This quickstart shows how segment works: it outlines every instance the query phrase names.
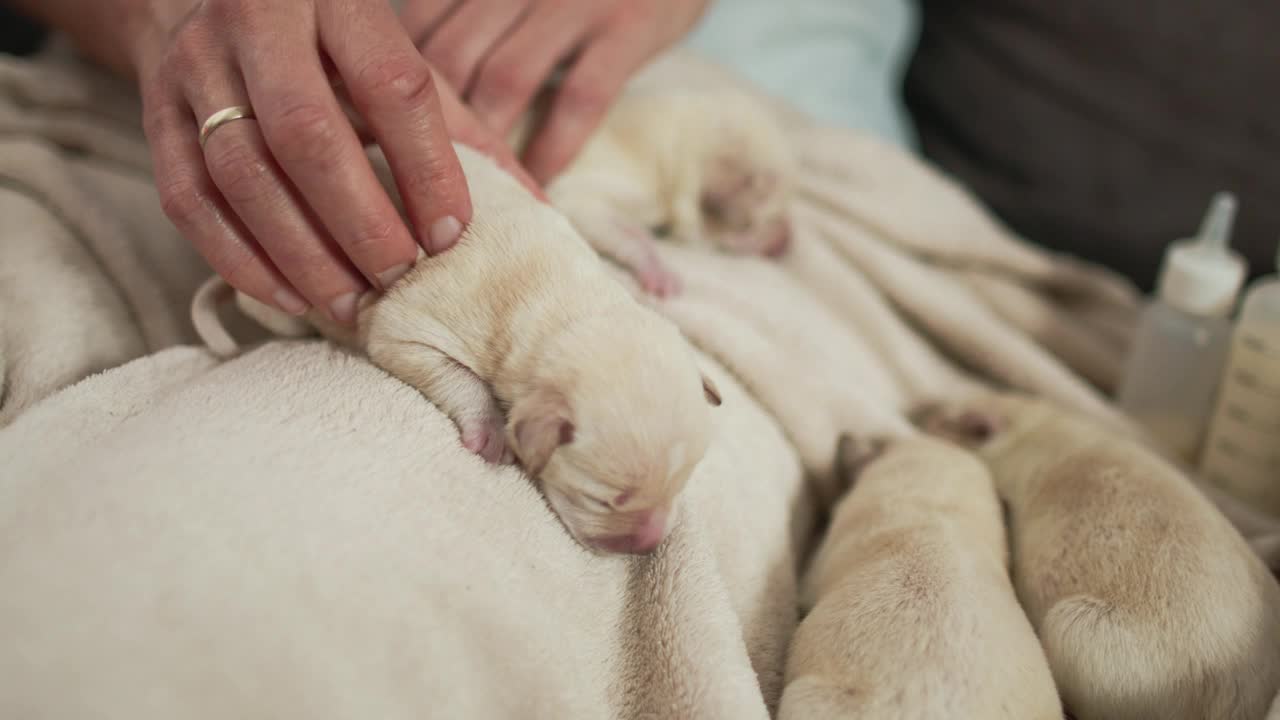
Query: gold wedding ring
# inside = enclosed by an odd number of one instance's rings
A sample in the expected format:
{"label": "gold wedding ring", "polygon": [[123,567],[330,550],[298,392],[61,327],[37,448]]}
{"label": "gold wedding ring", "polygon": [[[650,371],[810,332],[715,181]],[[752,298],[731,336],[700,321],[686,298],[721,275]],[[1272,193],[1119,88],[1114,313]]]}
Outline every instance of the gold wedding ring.
{"label": "gold wedding ring", "polygon": [[199,136],[199,144],[203,149],[210,135],[217,129],[223,125],[239,119],[251,119],[255,117],[251,107],[241,105],[225,108],[214,113],[204,122],[200,129]]}

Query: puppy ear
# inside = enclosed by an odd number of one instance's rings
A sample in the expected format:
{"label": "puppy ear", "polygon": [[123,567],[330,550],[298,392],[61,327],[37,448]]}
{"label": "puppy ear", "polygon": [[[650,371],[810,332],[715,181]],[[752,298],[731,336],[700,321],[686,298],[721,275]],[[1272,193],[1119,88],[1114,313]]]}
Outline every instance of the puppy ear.
{"label": "puppy ear", "polygon": [[553,391],[536,391],[512,407],[510,436],[511,446],[528,475],[537,477],[545,468],[556,449],[573,441],[575,432],[568,403],[560,393]]}
{"label": "puppy ear", "polygon": [[704,374],[702,376],[702,385],[705,397],[709,404],[718,407],[723,403],[718,389],[712,380]]}

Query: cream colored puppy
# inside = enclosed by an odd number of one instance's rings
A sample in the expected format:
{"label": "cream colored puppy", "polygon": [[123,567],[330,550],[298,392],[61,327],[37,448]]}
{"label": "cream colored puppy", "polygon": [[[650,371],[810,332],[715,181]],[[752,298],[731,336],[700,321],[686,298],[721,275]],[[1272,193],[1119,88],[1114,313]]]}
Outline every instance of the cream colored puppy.
{"label": "cream colored puppy", "polygon": [[807,574],[802,598],[813,607],[800,625],[793,641],[779,717],[783,720],[864,719],[905,720],[1061,720],[1062,711],[1045,656],[1015,596],[1006,566],[1007,552],[1001,509],[988,472],[978,459],[949,443],[924,436],[896,441],[859,471],[857,452],[847,436],[841,441],[840,465],[856,478],[854,487],[837,508],[826,538]]}
{"label": "cream colored puppy", "polygon": [[[708,405],[720,404],[715,388],[696,366],[692,351],[673,324],[639,304],[611,274],[563,216],[539,201],[489,159],[460,144],[456,149],[471,189],[474,216],[457,247],[436,257],[420,257],[413,269],[380,297],[367,296],[358,315],[358,332],[335,327],[317,313],[306,318],[328,338],[364,351],[373,363],[422,392],[457,424],[464,447],[499,462],[509,446],[531,477],[539,477],[548,500],[576,539],[592,548],[615,552],[649,552],[667,535],[676,498],[709,446],[713,427]],[[210,346],[226,355],[229,339],[215,327],[216,280],[193,303],[193,319]],[[309,328],[242,295],[236,301],[264,325],[283,335],[298,335]]]}
{"label": "cream colored puppy", "polygon": [[1010,513],[1015,585],[1021,601],[1041,638],[1065,704],[1078,720],[1251,720],[1263,717],[1280,684],[1280,587],[1236,530],[1184,476],[1152,452],[1086,419],[1046,402],[1017,395],[992,393],[947,406],[925,408],[916,415],[923,428],[970,446],[987,461]]}
{"label": "cream colored puppy", "polygon": [[[640,82],[617,101],[573,163],[548,185],[547,192],[553,203],[566,214],[592,246],[630,272],[644,290],[663,297],[679,291],[679,278],[659,259],[655,243],[660,235],[673,241],[735,253],[777,256],[786,251],[790,236],[789,207],[794,170],[789,141],[771,108],[748,92],[731,86],[684,88]],[[514,143],[518,147],[526,128],[518,131]]]}

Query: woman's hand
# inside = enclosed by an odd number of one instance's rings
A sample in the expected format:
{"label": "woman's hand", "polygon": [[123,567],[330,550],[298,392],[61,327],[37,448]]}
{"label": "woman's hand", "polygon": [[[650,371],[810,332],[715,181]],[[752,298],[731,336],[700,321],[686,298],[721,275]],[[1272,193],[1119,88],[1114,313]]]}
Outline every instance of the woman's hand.
{"label": "woman's hand", "polygon": [[427,58],[452,85],[459,90],[478,115],[505,138],[555,69],[562,63],[568,64],[563,84],[556,93],[547,118],[525,152],[524,162],[535,178],[545,183],[569,164],[634,71],[690,30],[709,0],[404,0],[400,16]]}
{"label": "woman's hand", "polygon": [[[164,211],[220,275],[243,293],[295,315],[313,306],[341,324],[353,322],[359,296],[371,287],[386,288],[412,265],[419,243],[430,255],[449,249],[471,217],[471,201],[450,136],[478,146],[514,170],[511,154],[442,87],[386,0],[152,0],[151,23],[140,23],[133,54],[144,101],[144,119]],[[376,177],[357,133],[333,87],[336,81],[385,153],[410,221],[407,228]],[[202,123],[214,113],[233,106],[249,106],[255,117],[229,122],[212,131],[202,149],[197,137]],[[166,23],[157,7],[172,14],[180,5],[182,12]]]}

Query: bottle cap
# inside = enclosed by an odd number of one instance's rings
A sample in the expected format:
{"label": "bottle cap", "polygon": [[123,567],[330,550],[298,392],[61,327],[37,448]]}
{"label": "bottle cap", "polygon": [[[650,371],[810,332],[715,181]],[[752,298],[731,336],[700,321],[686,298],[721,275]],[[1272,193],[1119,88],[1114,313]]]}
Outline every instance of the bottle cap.
{"label": "bottle cap", "polygon": [[1236,197],[1228,192],[1219,192],[1214,196],[1197,236],[1173,243],[1165,255],[1158,284],[1158,294],[1162,301],[1186,313],[1201,316],[1220,316],[1229,314],[1234,308],[1236,298],[1245,278],[1246,270],[1245,260],[1228,246],[1237,207]]}

